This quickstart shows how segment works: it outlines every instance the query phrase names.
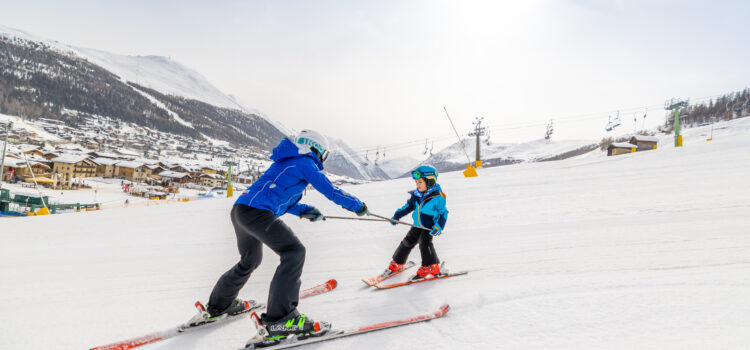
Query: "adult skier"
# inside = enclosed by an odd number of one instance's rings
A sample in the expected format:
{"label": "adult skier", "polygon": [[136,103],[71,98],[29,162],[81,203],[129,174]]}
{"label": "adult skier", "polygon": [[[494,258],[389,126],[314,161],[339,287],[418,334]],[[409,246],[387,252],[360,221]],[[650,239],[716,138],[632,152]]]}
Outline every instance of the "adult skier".
{"label": "adult skier", "polygon": [[324,136],[312,130],[303,130],[292,140],[284,138],[274,150],[270,158],[274,162],[259,179],[236,200],[230,215],[237,239],[240,261],[220,277],[211,294],[207,307],[211,319],[218,319],[225,314],[234,315],[245,311],[245,302],[236,297],[262,259],[262,244],[266,245],[280,256],[280,263],[271,281],[266,309],[260,320],[269,332],[266,339],[273,340],[282,339],[291,334],[310,334],[330,328],[330,324],[320,322],[325,327],[316,329],[316,322],[297,311],[301,283],[300,279],[305,259],[305,248],[295,234],[279,217],[288,212],[314,222],[325,218],[314,206],[299,203],[305,189],[310,184],[327,198],[346,209],[355,212],[358,216],[369,215],[368,207],[357,198],[334,186],[322,171],[329,152],[328,142]]}
{"label": "adult skier", "polygon": [[432,241],[433,237],[440,235],[445,226],[448,213],[446,206],[446,196],[437,182],[438,172],[433,166],[421,165],[411,173],[417,188],[409,192],[410,196],[405,205],[396,211],[392,218],[391,224],[395,226],[398,220],[411,212],[415,226],[430,228],[430,231],[415,227],[410,229],[393,254],[393,258],[386,271],[395,272],[403,268],[410,252],[418,243],[421,254],[421,266],[418,270],[415,278],[424,278],[430,275],[440,275],[439,261]]}

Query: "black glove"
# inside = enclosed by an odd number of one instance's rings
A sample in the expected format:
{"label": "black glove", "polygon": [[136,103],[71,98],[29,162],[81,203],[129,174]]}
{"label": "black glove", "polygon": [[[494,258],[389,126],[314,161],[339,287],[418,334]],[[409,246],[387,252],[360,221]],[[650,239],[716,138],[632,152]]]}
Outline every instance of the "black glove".
{"label": "black glove", "polygon": [[360,216],[369,215],[370,213],[365,203],[363,201],[362,204],[361,208],[357,211],[355,212],[357,216]]}
{"label": "black glove", "polygon": [[318,221],[321,220],[325,220],[325,217],[317,208],[313,207],[301,213],[300,217],[308,219],[312,222]]}

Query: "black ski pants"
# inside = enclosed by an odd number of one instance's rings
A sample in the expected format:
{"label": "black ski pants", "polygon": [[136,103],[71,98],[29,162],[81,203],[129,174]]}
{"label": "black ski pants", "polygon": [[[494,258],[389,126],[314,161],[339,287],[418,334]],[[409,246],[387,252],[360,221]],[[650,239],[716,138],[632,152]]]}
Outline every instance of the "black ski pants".
{"label": "black ski pants", "polygon": [[400,264],[404,264],[407,260],[408,256],[413,248],[418,242],[421,255],[421,265],[424,266],[440,263],[438,257],[432,242],[433,236],[429,235],[429,231],[414,227],[412,227],[397,248],[393,255],[393,261]]}
{"label": "black ski pants", "polygon": [[292,230],[273,214],[269,211],[239,204],[234,206],[231,212],[231,220],[235,230],[240,257],[240,261],[220,277],[211,294],[208,305],[209,310],[222,311],[229,307],[249,278],[251,274],[259,265],[262,259],[262,245],[264,244],[280,256],[280,263],[276,270],[270,285],[266,310],[262,322],[273,322],[299,315],[297,308],[301,283],[300,279],[305,259],[305,248]]}

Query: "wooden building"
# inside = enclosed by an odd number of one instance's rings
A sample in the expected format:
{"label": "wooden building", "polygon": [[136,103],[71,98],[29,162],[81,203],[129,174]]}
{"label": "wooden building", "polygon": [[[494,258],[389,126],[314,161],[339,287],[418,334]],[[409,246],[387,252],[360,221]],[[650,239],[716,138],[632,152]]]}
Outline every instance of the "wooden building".
{"label": "wooden building", "polygon": [[134,182],[145,182],[146,178],[146,169],[144,163],[139,162],[135,161],[120,161],[115,164],[114,176],[123,178],[128,179]]}
{"label": "wooden building", "polygon": [[658,139],[659,138],[652,136],[640,135],[636,135],[630,138],[630,144],[636,145],[637,151],[641,151],[657,149]]}
{"label": "wooden building", "polygon": [[612,143],[608,148],[608,156],[613,156],[628,153],[636,152],[637,148],[637,146],[633,144],[627,143]]}

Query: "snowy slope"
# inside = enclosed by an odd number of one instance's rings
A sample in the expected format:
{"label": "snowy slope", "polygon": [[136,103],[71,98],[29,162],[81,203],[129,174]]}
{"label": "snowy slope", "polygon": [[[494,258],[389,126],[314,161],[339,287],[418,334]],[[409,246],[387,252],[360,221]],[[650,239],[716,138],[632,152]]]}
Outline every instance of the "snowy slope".
{"label": "snowy slope", "polygon": [[[542,139],[531,141],[517,144],[507,143],[493,143],[487,144],[483,142],[480,146],[480,155],[485,167],[489,167],[524,162],[532,162],[549,160],[584,147],[593,145],[597,142],[584,140],[553,140],[549,141]],[[460,169],[464,169],[469,160],[473,162],[476,158],[476,145],[474,139],[463,139],[462,142],[456,142],[434,154],[421,163],[431,165],[442,171],[452,171]]]}
{"label": "snowy slope", "polygon": [[[434,240],[439,255],[451,268],[472,270],[468,276],[386,291],[367,289],[359,279],[382,271],[407,229],[379,223],[327,220],[316,224],[285,215],[284,220],[308,247],[302,287],[335,277],[340,287],[332,293],[302,301],[299,309],[315,319],[331,321],[338,328],[383,321],[429,310],[447,302],[453,307],[445,319],[306,347],[310,349],[712,349],[746,349],[750,339],[750,234],[750,186],[746,185],[750,167],[750,117],[715,132],[712,142],[705,142],[706,129],[685,129],[685,148],[660,145],[658,150],[611,157],[590,157],[480,169],[478,178],[465,179],[457,172],[441,174],[440,181],[447,194],[450,215],[445,233]],[[33,218],[0,219],[0,289],[7,317],[0,318],[0,348],[82,349],[168,328],[192,316],[194,300],[206,300],[216,279],[239,258],[228,216],[232,199],[213,199],[175,204]],[[252,335],[250,321],[245,319],[218,328],[187,334],[143,349],[238,349]],[[365,200],[374,213],[389,215],[407,199],[406,191],[414,185],[410,179],[397,179],[344,188]],[[263,261],[240,295],[264,300],[278,257],[266,248]],[[330,215],[352,215],[310,190],[304,200]],[[417,249],[410,258],[420,262]]]}

